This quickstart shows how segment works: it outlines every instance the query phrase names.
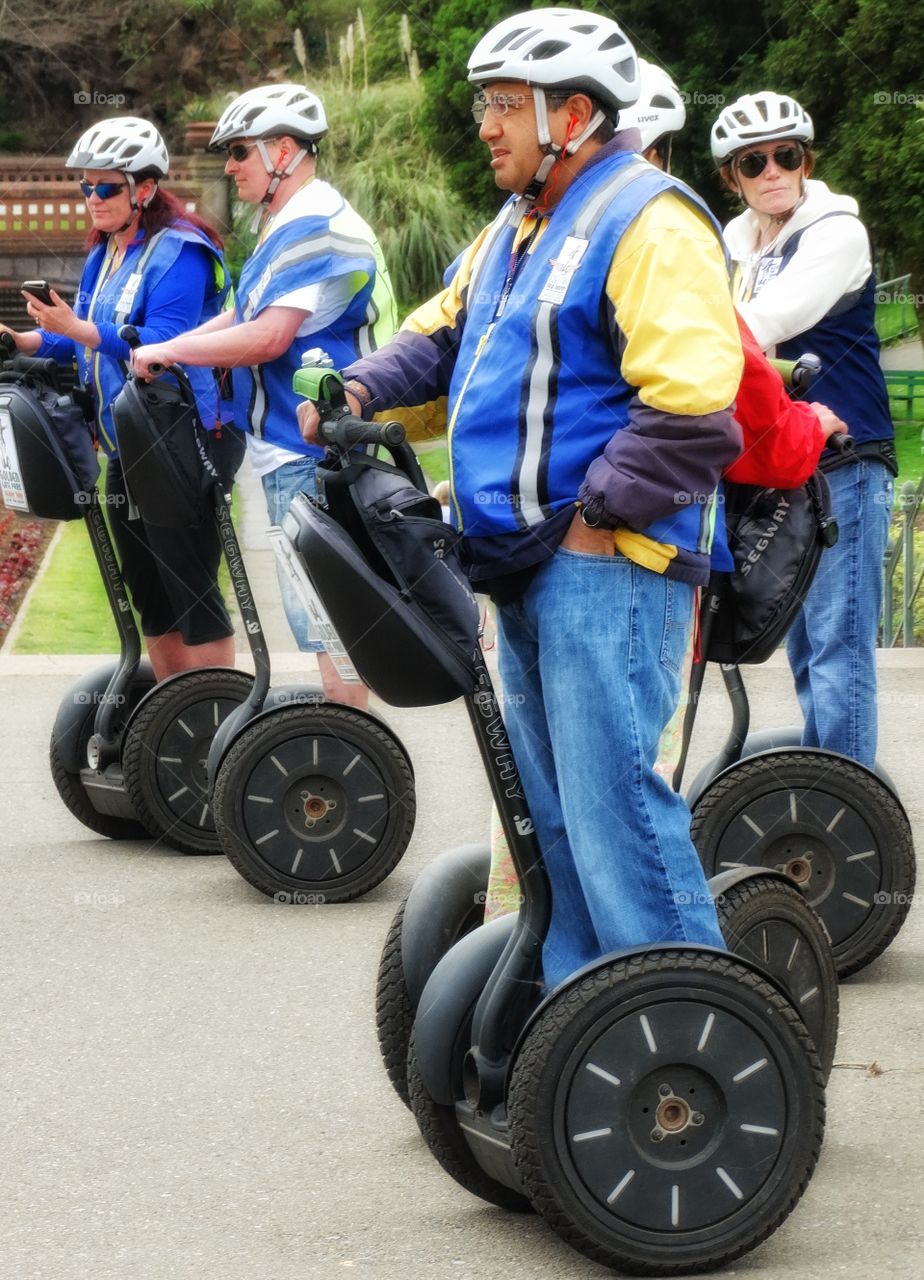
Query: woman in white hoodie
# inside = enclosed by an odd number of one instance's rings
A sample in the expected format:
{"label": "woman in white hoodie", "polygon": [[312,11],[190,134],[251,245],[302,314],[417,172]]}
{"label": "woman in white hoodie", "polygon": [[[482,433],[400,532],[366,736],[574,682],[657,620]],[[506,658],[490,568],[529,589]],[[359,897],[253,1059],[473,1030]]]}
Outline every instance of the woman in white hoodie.
{"label": "woman in white hoodie", "polygon": [[803,609],[788,637],[787,648],[805,721],[803,744],[840,752],[870,767],[875,762],[877,730],[875,647],[882,596],[882,560],[887,541],[896,465],[893,432],[874,322],[875,283],[869,238],[854,199],[832,193],[823,182],[811,179],[813,128],[810,117],[795,99],[768,91],[745,96],[724,109],[712,129],[712,152],[725,185],[739,196],[747,208],[724,229],[733,265],[737,308],[765,352],[790,359],[809,351],[821,357],[823,372],[812,385],[812,393],[845,421],[857,444],[855,461],[827,450],[820,461],[830,485],[840,534],[837,546],[826,552]]}

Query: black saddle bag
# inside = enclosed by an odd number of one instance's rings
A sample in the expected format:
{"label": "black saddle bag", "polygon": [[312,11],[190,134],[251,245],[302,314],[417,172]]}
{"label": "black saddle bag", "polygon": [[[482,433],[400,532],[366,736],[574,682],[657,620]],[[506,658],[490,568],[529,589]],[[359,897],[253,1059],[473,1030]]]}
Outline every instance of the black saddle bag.
{"label": "black saddle bag", "polygon": [[99,477],[99,464],[90,432],[81,412],[71,400],[41,381],[26,377],[19,379],[6,372],[0,380],[0,469],[2,473],[2,490],[8,507],[42,518],[71,520],[82,517]]}
{"label": "black saddle bag", "polygon": [[193,395],[189,389],[164,381],[149,383],[130,377],[112,404],[112,414],[125,481],[130,496],[146,523],[167,528],[195,527],[202,523],[211,511],[209,494],[219,477],[210,454],[208,435],[201,423]]}
{"label": "black saddle bag", "polygon": [[736,567],[718,585],[722,600],[706,649],[706,657],[713,662],[761,664],[783,640],[805,598],[817,570],[823,550],[837,542],[837,525],[832,515],[830,491],[824,476],[818,471],[802,487],[793,490],[765,489],[729,483],[725,485],[725,506],[728,543]]}
{"label": "black saddle bag", "polygon": [[331,517],[349,534],[375,572],[396,588],[403,598],[419,608],[468,661],[477,644],[480,612],[460,562],[458,533],[442,521],[440,503],[414,486],[402,469],[380,459],[358,454],[356,461],[344,469],[321,463],[318,474],[325,504]]}

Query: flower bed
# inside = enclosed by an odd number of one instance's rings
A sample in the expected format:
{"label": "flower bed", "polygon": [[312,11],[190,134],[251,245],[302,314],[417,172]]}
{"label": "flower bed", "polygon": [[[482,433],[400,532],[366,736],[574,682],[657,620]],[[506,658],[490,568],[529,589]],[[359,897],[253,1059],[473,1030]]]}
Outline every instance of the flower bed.
{"label": "flower bed", "polygon": [[5,509],[0,502],[0,644],[5,637],[16,616],[16,612],[36,572],[40,566],[46,549],[56,527],[55,522],[28,520]]}

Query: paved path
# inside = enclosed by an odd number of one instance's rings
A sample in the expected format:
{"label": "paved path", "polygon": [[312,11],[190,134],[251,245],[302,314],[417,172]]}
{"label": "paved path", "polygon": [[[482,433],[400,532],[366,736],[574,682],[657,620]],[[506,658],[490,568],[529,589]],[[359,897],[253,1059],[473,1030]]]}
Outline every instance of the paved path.
{"label": "paved path", "polygon": [[[353,1274],[375,1280],[537,1280],[568,1280],[605,1274],[564,1247],[537,1220],[507,1217],[462,1193],[433,1163],[378,1063],[373,1010],[374,972],[391,915],[423,866],[441,849],[484,837],[489,798],[462,707],[385,711],[416,764],[419,816],[412,845],[391,878],[361,902],[335,908],[281,908],[252,890],[222,858],[184,858],[163,847],[97,840],[65,812],[49,779],[45,745],[55,709],[72,678],[93,665],[92,658],[1,658],[0,663],[0,839],[4,892],[0,966],[5,1033],[0,1039],[4,1180],[0,1211],[0,1276],[29,1280],[309,1280]],[[822,1162],[804,1201],[784,1229],[733,1271],[767,1280],[829,1280],[833,1276],[917,1280],[924,1270],[920,1201],[924,1164],[918,1130],[924,1053],[921,989],[924,913],[919,908],[883,959],[843,987],[841,1039],[829,1091],[829,1127]],[[924,830],[919,729],[924,701],[924,653],[882,653],[883,763],[893,772],[920,838]],[[294,653],[276,592],[273,556],[265,547],[259,489],[245,477],[241,537],[279,680],[311,677],[315,660]],[[748,675],[756,728],[793,722],[796,710],[785,665],[777,658]],[[724,694],[710,678],[690,771],[711,754],[727,724]]]}
{"label": "paved path", "polygon": [[[4,899],[2,947],[4,1191],[0,1205],[0,1275],[25,1280],[298,1280],[354,1274],[378,1280],[589,1278],[604,1273],[565,1248],[537,1221],[506,1216],[470,1198],[447,1179],[424,1151],[410,1117],[393,1095],[378,1062],[373,1019],[374,974],[391,913],[427,860],[443,848],[484,835],[488,796],[461,706],[387,713],[416,765],[420,815],[411,848],[390,879],[363,901],[343,907],[286,909],[253,892],[222,858],[185,858],[166,849],[101,841],[79,827],[58,802],[45,763],[48,728],[68,681],[90,661],[1,658],[0,801]],[[829,1091],[829,1130],[820,1168],[800,1208],[783,1230],[733,1271],[769,1280],[893,1277],[917,1280],[924,1270],[920,1200],[924,1169],[919,1124],[924,1051],[921,988],[924,913],[918,908],[889,953],[843,989],[842,1035]],[[919,728],[924,697],[924,664],[917,653],[883,655],[884,764],[894,773],[920,837],[924,829]],[[749,677],[756,726],[790,721],[794,711],[787,671],[775,660]],[[708,754],[725,726],[723,697],[711,684],[694,747],[693,768]]]}

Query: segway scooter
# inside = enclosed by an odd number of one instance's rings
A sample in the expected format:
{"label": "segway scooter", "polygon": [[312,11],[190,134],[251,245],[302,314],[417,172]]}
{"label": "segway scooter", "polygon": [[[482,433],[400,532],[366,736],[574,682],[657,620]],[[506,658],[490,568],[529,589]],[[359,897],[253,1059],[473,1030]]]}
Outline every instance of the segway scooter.
{"label": "segway scooter", "polygon": [[383,439],[384,428],[350,419],[331,373],[319,372],[310,398],[335,408],[321,413],[321,436],[334,449],[341,474],[350,474],[342,489],[325,483],[323,506],[301,495],[292,504],[283,527],[302,555],[313,584],[362,678],[387,702],[464,700],[510,844],[523,898],[521,910],[464,936],[440,960],[426,984],[416,1014],[408,1065],[409,1093],[420,1128],[435,1158],[460,1184],[489,1202],[516,1209],[536,1208],[566,1242],[601,1263],[636,1273],[670,1274],[714,1269],[755,1247],[784,1221],[807,1185],[820,1149],[824,1111],[822,1072],[810,1036],[784,993],[756,963],[705,947],[656,945],[604,957],[547,994],[541,989],[541,951],[550,916],[549,885],[490,678],[477,643],[478,609],[452,564],[453,532],[439,521],[435,503],[399,480],[400,454],[390,499],[351,446]]}
{"label": "segway scooter", "polygon": [[[226,497],[210,460],[189,381],[180,366],[167,369],[177,385],[128,380],[120,419],[120,451],[127,483],[146,517],[157,523],[199,523],[204,504],[212,511],[255,667],[255,678],[244,677],[241,698],[211,725],[196,778],[210,801],[218,846],[247,883],[280,903],[309,904],[344,902],[368,892],[391,872],[404,853],[412,835],[416,810],[412,767],[402,744],[376,714],[325,702],[321,688],[301,685],[272,686],[269,655]],[[160,456],[167,471],[156,477],[149,466],[161,404],[169,404],[176,435]],[[162,703],[151,707],[149,720],[169,721],[172,704],[169,685],[165,684]],[[331,634],[327,636],[328,650],[347,678],[356,678]],[[299,588],[307,587],[304,571],[283,546],[282,555]],[[177,678],[177,699],[194,687],[196,672]],[[187,407],[186,419],[175,423],[174,407],[177,397]],[[138,335],[124,328],[121,335],[134,346]],[[305,605],[325,626],[312,598]]]}
{"label": "segway scooter", "polygon": [[157,686],[149,664],[141,659],[141,643],[97,490],[99,464],[83,416],[69,397],[58,394],[56,362],[11,355],[0,374],[0,407],[8,456],[17,474],[18,508],[45,519],[84,520],[119,637],[120,655],[80,677],[63,696],[51,734],[50,761],[53,781],[66,807],[81,823],[98,834],[115,839],[159,838],[185,853],[219,852],[204,790],[204,749],[217,723],[244,695],[250,680],[240,672],[194,672]]}
{"label": "segway scooter", "polygon": [[[723,595],[732,590],[750,561],[753,577],[762,571],[757,553],[767,529],[778,527],[776,491],[757,491],[729,538],[737,568],[730,580],[721,577],[705,595],[701,615],[702,661],[694,666],[682,757],[686,754],[707,659],[718,662],[732,707],[732,725],[723,750],[698,773],[685,795],[693,815],[691,833],[707,875],[753,866],[777,869],[801,890],[824,923],[830,937],[838,976],[843,979],[866,966],[887,948],[908,916],[915,882],[915,857],[910,823],[890,778],[880,766],[872,770],[834,752],[802,746],[800,728],[787,728],[749,735],[750,709],[739,664],[763,662],[784,635],[812,580],[794,581],[790,604],[778,614],[771,629],[753,628],[734,633],[723,623]],[[787,371],[802,394],[818,364],[816,357],[804,357]],[[850,453],[852,441],[836,434],[829,443]],[[785,510],[784,522],[801,518],[795,502]],[[683,771],[682,761],[674,778],[678,790]]]}

